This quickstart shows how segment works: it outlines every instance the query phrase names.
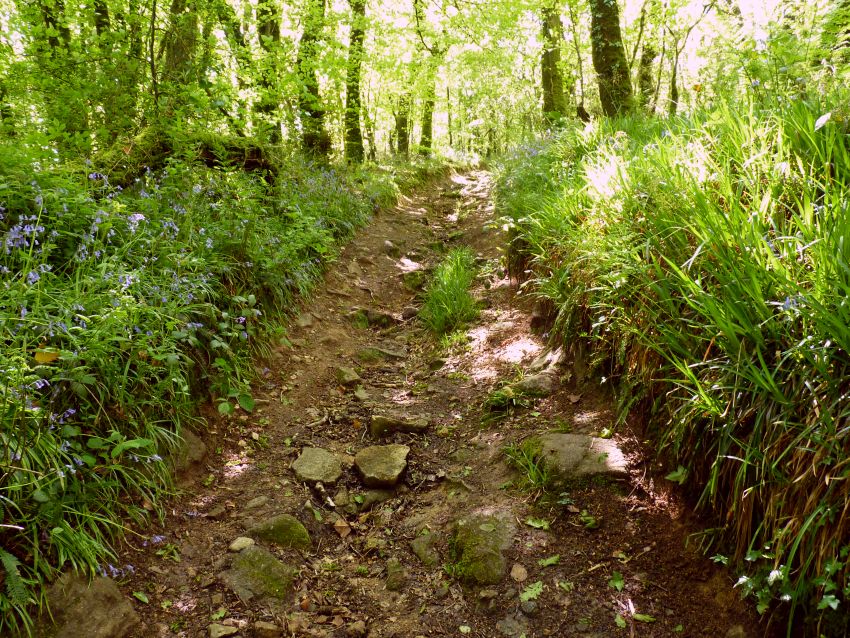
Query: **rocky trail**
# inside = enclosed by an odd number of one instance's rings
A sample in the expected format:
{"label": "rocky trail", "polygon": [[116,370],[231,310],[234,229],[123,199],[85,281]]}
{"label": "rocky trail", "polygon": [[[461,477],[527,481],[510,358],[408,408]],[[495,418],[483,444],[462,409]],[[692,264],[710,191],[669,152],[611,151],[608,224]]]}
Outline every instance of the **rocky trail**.
{"label": "rocky trail", "polygon": [[[277,348],[258,364],[257,408],[228,420],[207,413],[209,432],[189,447],[182,495],[170,504],[166,523],[131,533],[115,564],[107,569],[121,590],[102,578],[87,595],[70,587],[55,601],[60,623],[79,636],[273,637],[278,636],[409,638],[432,636],[520,637],[693,636],[740,638],[767,634],[754,612],[737,598],[730,573],[699,554],[690,515],[630,428],[615,430],[611,399],[595,380],[584,378],[581,362],[568,360],[531,329],[538,319],[502,266],[503,235],[491,225],[494,215],[488,172],[449,176],[376,217],[345,250]],[[475,292],[484,310],[464,336],[439,342],[417,321],[418,296],[447,247],[466,244],[477,253],[480,269]],[[543,494],[532,473],[547,472],[561,482]],[[535,448],[547,459],[519,470]],[[507,414],[491,410],[516,404]]]}

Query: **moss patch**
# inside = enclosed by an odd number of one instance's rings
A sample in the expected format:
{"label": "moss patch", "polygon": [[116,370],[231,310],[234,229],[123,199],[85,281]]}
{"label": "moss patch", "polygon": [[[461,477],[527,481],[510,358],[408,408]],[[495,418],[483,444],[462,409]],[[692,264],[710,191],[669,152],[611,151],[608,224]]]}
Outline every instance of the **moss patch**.
{"label": "moss patch", "polygon": [[301,522],[291,515],[283,514],[258,524],[248,530],[249,535],[255,539],[267,541],[283,548],[292,548],[302,550],[311,549],[312,543],[309,533]]}
{"label": "moss patch", "polygon": [[451,575],[461,580],[486,585],[496,584],[500,582],[506,570],[507,562],[503,552],[511,546],[516,528],[509,515],[487,515],[479,514],[462,519],[457,523],[450,547],[453,561],[448,570]]}

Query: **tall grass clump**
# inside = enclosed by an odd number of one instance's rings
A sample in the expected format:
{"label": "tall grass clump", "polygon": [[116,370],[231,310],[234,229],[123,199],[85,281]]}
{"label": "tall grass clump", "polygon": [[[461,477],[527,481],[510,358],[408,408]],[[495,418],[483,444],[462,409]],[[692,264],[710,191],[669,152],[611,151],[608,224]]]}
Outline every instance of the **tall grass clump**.
{"label": "tall grass clump", "polygon": [[212,400],[222,414],[252,409],[250,357],[299,295],[307,293],[324,266],[371,213],[374,204],[363,184],[381,184],[379,192],[395,191],[392,177],[364,173],[356,184],[333,168],[318,166],[297,156],[283,158],[276,178],[173,160],[161,171],[147,171],[123,188],[111,184],[109,176],[88,166],[60,164],[51,154],[7,146],[0,149],[0,404],[0,634],[31,627],[33,609],[43,601],[43,586],[64,569],[120,575],[133,567],[115,565],[111,545],[131,521],[141,522],[158,513],[171,484],[168,458],[186,426],[204,427],[196,416],[197,403]]}
{"label": "tall grass clump", "polygon": [[[594,369],[617,386],[622,413],[641,411],[666,458],[689,469],[688,484],[717,523],[701,540],[724,561],[727,553],[740,570],[739,590],[754,596],[761,612],[775,603],[824,635],[844,635],[850,598],[850,258],[850,158],[845,93],[829,96],[750,102],[739,111],[725,106],[673,121],[622,119],[568,130],[530,155],[527,150],[505,160],[499,190],[500,206],[513,233],[513,259],[531,270],[535,292],[557,308],[556,333],[569,345],[592,345]],[[547,177],[542,183],[525,188],[521,176],[530,170]]]}
{"label": "tall grass clump", "polygon": [[475,257],[469,248],[461,247],[452,250],[436,268],[432,280],[426,289],[423,305],[420,311],[420,318],[427,328],[436,334],[443,335],[460,327],[476,318],[478,314],[477,304],[469,289],[476,276]]}

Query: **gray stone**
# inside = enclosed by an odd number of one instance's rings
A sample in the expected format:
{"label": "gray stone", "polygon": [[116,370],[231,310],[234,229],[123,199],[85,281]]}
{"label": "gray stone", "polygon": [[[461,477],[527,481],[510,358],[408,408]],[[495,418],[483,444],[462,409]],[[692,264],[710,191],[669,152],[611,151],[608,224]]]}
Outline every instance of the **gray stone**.
{"label": "gray stone", "polygon": [[411,306],[406,306],[402,311],[402,316],[403,320],[407,321],[412,319],[418,316],[419,311],[417,307]]}
{"label": "gray stone", "polygon": [[447,364],[447,359],[442,357],[436,357],[429,362],[429,370],[436,371],[441,369]]}
{"label": "gray stone", "polygon": [[293,463],[291,467],[299,481],[311,483],[320,482],[327,485],[331,485],[337,482],[342,474],[342,466],[340,461],[333,453],[321,448],[304,448],[299,456]]}
{"label": "gray stone", "polygon": [[458,521],[455,528],[453,548],[454,553],[455,573],[463,580],[484,585],[498,584],[503,577],[507,566],[507,560],[503,553],[512,545],[516,527],[510,512],[501,512],[496,514],[482,513],[472,515]]}
{"label": "gray stone", "polygon": [[264,604],[273,606],[278,610],[282,609],[281,603],[288,599],[292,591],[297,569],[281,561],[268,551],[258,546],[251,546],[234,556],[229,569],[219,574],[219,578],[245,603],[256,600]]}
{"label": "gray stone", "polygon": [[553,473],[562,480],[571,478],[601,474],[620,476],[627,475],[628,465],[622,452],[614,441],[581,434],[563,433],[547,433],[538,438],[544,461]]}
{"label": "gray stone", "polygon": [[555,369],[564,362],[566,354],[563,348],[560,347],[553,350],[546,350],[533,360],[529,367],[529,371],[533,373],[548,372],[554,372]]}
{"label": "gray stone", "polygon": [[36,630],[36,635],[48,635],[57,638],[122,638],[129,635],[141,621],[129,601],[125,598],[114,581],[104,577],[96,577],[90,583],[87,577],[66,572],[50,588],[47,595],[50,610],[53,616],[53,623],[48,617],[43,621],[43,625]]}
{"label": "gray stone", "polygon": [[272,543],[280,547],[306,550],[310,548],[312,544],[308,531],[298,519],[288,514],[282,514],[253,526],[248,530],[248,534],[252,537]]}
{"label": "gray stone", "polygon": [[528,616],[533,616],[537,613],[538,609],[538,603],[533,600],[529,600],[525,601],[522,601],[520,606],[522,611]]}
{"label": "gray stone", "polygon": [[238,537],[232,541],[229,546],[229,550],[232,552],[240,552],[248,547],[255,545],[254,539],[246,537]]}
{"label": "gray stone", "polygon": [[386,589],[389,591],[399,591],[403,589],[408,579],[408,575],[407,572],[401,563],[397,558],[392,558],[387,561],[387,566]]}
{"label": "gray stone", "polygon": [[370,308],[365,308],[354,307],[349,314],[349,316],[355,324],[365,324],[372,327],[387,328],[399,323],[395,316],[387,312]]}
{"label": "gray stone", "polygon": [[508,615],[496,624],[497,629],[501,635],[511,638],[517,638],[528,633],[529,629],[527,624],[523,619],[510,615]]}
{"label": "gray stone", "polygon": [[366,486],[370,487],[383,488],[393,487],[397,484],[407,465],[407,457],[410,451],[409,447],[397,444],[382,446],[372,446],[360,450],[355,457],[354,463],[361,475]]}
{"label": "gray stone", "polygon": [[370,426],[370,433],[373,438],[377,439],[397,432],[412,433],[420,433],[426,430],[429,425],[428,418],[421,416],[411,416],[406,414],[376,413],[372,415]]}
{"label": "gray stone", "polygon": [[556,377],[553,374],[546,372],[536,374],[527,376],[510,386],[516,394],[538,397],[545,397],[551,395],[554,390]]}
{"label": "gray stone", "polygon": [[395,496],[395,492],[391,489],[369,489],[355,496],[354,503],[356,507],[355,511],[366,511],[376,505],[389,500]]}
{"label": "gray stone", "polygon": [[176,473],[182,473],[201,463],[207,455],[207,448],[203,441],[194,433],[188,429],[182,429],[180,433],[182,439],[178,446],[177,450],[172,457],[172,464]]}
{"label": "gray stone", "polygon": [[231,636],[234,636],[239,633],[239,629],[236,627],[224,625],[216,623],[209,624],[209,638],[227,638]]}
{"label": "gray stone", "polygon": [[341,366],[336,369],[336,380],[342,385],[348,387],[356,384],[361,381],[361,377],[359,375],[353,368]]}
{"label": "gray stone", "polygon": [[383,244],[383,249],[384,253],[391,257],[398,258],[400,255],[400,250],[393,242],[389,240],[385,240]]}
{"label": "gray stone", "polygon": [[434,546],[436,538],[435,534],[428,532],[416,537],[410,544],[413,552],[425,566],[430,567],[436,566],[439,563],[440,557]]}

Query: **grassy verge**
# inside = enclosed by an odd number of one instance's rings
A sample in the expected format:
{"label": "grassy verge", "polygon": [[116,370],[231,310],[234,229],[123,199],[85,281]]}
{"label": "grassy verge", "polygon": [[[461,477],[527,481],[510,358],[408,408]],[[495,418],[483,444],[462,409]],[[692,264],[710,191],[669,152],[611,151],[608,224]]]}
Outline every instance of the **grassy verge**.
{"label": "grassy verge", "polygon": [[250,359],[299,295],[307,293],[324,266],[377,206],[391,204],[400,192],[434,172],[435,164],[419,168],[374,167],[350,175],[294,157],[278,158],[277,179],[185,161],[169,161],[163,171],[148,171],[123,189],[89,166],[59,165],[51,155],[9,147],[0,148],[0,439],[0,634],[17,626],[29,629],[33,608],[43,603],[43,586],[65,567],[95,573],[114,560],[109,546],[124,530],[124,521],[142,521],[157,513],[171,485],[167,459],[185,426],[204,427],[195,416],[198,403],[212,399],[223,414],[252,409]]}
{"label": "grassy verge", "polygon": [[620,120],[567,130],[554,139],[521,149],[504,163],[498,187],[499,204],[513,233],[511,261],[515,272],[530,268],[536,293],[551,302],[557,312],[556,332],[566,344],[592,344],[594,370],[617,386],[622,412],[642,411],[664,455],[687,471],[686,484],[718,524],[701,540],[720,562],[730,560],[740,569],[739,590],[755,597],[761,612],[776,607],[813,620],[824,635],[843,635],[848,623],[844,609],[850,602],[850,435],[850,407],[847,380],[850,376],[850,151],[842,95],[754,102],[738,111],[722,107],[684,121]]}
{"label": "grassy verge", "polygon": [[431,282],[426,290],[420,317],[427,328],[438,335],[445,335],[479,316],[477,304],[469,289],[476,276],[475,257],[470,249],[464,247],[452,250],[438,266]]}

